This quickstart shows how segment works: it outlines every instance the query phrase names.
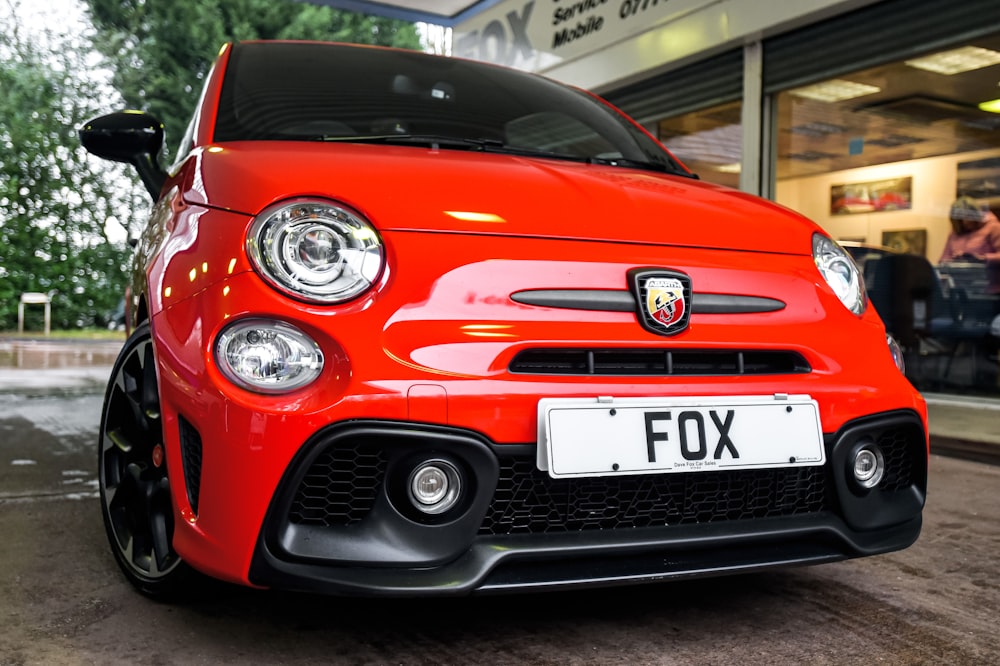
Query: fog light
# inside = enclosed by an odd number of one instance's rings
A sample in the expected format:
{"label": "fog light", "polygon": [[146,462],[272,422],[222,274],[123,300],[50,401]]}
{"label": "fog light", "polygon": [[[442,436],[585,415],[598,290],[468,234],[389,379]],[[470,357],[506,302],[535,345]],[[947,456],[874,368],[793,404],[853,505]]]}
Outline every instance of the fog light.
{"label": "fog light", "polygon": [[868,489],[874,488],[883,478],[885,471],[884,457],[880,449],[873,445],[860,448],[855,455],[853,468],[855,479],[863,488]]}
{"label": "fog light", "polygon": [[239,386],[260,393],[281,393],[291,391],[311,383],[320,375],[323,367],[323,355],[317,343],[300,330],[282,322],[257,319],[240,321],[226,328],[216,341],[215,353],[218,366],[226,377]]}
{"label": "fog light", "polygon": [[432,460],[420,464],[410,475],[409,484],[410,498],[413,505],[424,513],[434,515],[444,513],[455,505],[461,497],[461,477],[457,469],[451,464],[442,460]]}

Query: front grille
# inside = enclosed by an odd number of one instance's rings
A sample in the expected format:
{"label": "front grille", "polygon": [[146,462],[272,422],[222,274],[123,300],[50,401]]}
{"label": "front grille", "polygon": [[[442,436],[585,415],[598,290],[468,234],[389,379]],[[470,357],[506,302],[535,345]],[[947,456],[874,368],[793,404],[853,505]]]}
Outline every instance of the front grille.
{"label": "front grille", "polygon": [[200,434],[196,428],[183,417],[179,417],[179,433],[180,439],[183,471],[189,503],[193,512],[198,514],[202,461],[202,443]]}
{"label": "front grille", "polygon": [[787,351],[733,350],[599,349],[533,349],[519,352],[509,365],[509,372],[520,374],[553,375],[657,376],[716,376],[790,374],[808,373],[812,369],[799,353]]}
{"label": "front grille", "polygon": [[590,478],[554,479],[536,468],[533,459],[501,459],[500,481],[492,503],[479,532],[482,536],[526,533],[544,533],[662,526],[793,515],[829,510],[832,499],[826,485],[824,467],[689,473]]}

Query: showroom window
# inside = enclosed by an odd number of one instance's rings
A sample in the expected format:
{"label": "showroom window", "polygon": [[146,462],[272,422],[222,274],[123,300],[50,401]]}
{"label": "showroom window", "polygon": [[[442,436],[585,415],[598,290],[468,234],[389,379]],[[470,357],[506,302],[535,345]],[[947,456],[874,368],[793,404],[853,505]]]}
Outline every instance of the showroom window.
{"label": "showroom window", "polygon": [[703,180],[732,187],[738,189],[742,150],[741,101],[736,101],[660,120],[655,123],[655,135],[668,149]]}
{"label": "showroom window", "polygon": [[661,73],[636,84],[604,94],[608,99],[641,123],[683,162],[703,180],[738,187],[741,152],[741,116],[743,88],[743,49],[735,49],[686,67]]}
{"label": "showroom window", "polygon": [[943,254],[952,230],[953,202],[963,198],[956,210],[978,225],[1000,209],[1000,33],[880,65],[852,71],[781,91],[774,98],[774,200],[808,216],[849,247],[863,266],[867,288],[882,318],[908,351],[908,374],[921,389],[998,394],[997,342],[1000,331],[1000,258],[983,257],[983,245],[966,233],[957,244],[963,252]]}

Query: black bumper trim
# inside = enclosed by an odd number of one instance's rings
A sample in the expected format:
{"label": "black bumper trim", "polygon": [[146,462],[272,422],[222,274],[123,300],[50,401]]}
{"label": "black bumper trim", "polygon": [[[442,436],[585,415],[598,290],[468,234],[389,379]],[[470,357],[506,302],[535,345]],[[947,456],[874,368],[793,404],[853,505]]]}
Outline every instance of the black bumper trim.
{"label": "black bumper trim", "polygon": [[871,535],[852,532],[837,516],[827,515],[821,523],[812,518],[753,520],[741,525],[713,526],[690,526],[636,530],[640,534],[587,533],[505,538],[478,538],[467,552],[449,564],[433,568],[411,569],[341,566],[282,561],[265,548],[258,548],[251,569],[251,582],[262,586],[329,594],[402,597],[411,596],[461,596],[475,593],[508,592],[631,584],[746,572],[771,568],[826,563],[902,549],[913,543],[920,533],[921,517]]}

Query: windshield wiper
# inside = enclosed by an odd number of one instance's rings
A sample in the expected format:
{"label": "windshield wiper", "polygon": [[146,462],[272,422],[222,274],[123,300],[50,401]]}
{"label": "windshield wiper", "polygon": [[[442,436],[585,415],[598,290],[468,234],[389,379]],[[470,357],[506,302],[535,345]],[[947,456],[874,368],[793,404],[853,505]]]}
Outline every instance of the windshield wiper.
{"label": "windshield wiper", "polygon": [[315,139],[320,141],[354,143],[371,143],[391,145],[425,145],[433,148],[442,147],[532,157],[550,158],[583,162],[588,162],[589,158],[565,153],[510,145],[498,139],[461,137],[445,135],[415,134],[388,134],[386,135],[351,136],[326,136]]}
{"label": "windshield wiper", "polygon": [[504,144],[501,140],[482,138],[470,138],[445,135],[417,134],[382,134],[380,135],[361,135],[357,136],[349,135],[325,136],[317,137],[317,141],[353,143],[369,143],[393,145],[424,145],[432,147],[443,146],[449,148],[460,148],[474,150],[485,150],[497,147],[503,148]]}
{"label": "windshield wiper", "polygon": [[667,163],[637,160],[621,157],[588,157],[546,150],[508,145],[501,140],[490,138],[477,138],[427,134],[384,134],[361,136],[323,136],[316,139],[320,141],[354,143],[370,143],[390,145],[423,145],[436,149],[440,147],[452,149],[460,149],[521,156],[565,160],[593,164],[642,169],[691,177],[697,177]]}
{"label": "windshield wiper", "polygon": [[648,170],[696,178],[698,177],[694,175],[667,163],[651,161],[636,160],[623,157],[595,157],[587,158],[586,162],[593,164],[615,166]]}

